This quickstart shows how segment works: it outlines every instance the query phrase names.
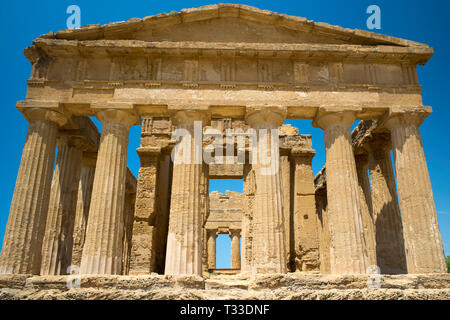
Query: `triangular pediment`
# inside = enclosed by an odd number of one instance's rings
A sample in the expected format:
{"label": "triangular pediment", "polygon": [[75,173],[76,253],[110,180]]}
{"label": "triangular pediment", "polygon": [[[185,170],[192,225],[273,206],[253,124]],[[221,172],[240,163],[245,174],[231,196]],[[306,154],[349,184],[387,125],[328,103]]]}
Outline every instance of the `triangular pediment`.
{"label": "triangular pediment", "polygon": [[360,30],[348,29],[323,23],[318,23],[299,17],[285,15],[244,5],[228,4],[220,4],[191,9],[185,9],[180,12],[174,12],[146,17],[142,19],[133,18],[126,22],[121,22],[104,25],[89,25],[79,29],[63,30],[56,33],[50,33],[40,37],[49,39],[82,40],[137,40],[153,42],[169,41],[178,42],[222,42],[245,43],[279,43],[344,44],[373,46],[380,45],[410,47],[429,47],[424,44]]}

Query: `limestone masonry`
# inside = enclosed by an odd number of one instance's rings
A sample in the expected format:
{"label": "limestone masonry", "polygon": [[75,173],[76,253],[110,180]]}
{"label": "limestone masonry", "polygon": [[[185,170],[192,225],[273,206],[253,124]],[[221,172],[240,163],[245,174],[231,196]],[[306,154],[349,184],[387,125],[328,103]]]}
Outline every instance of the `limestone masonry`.
{"label": "limestone masonry", "polygon": [[[49,33],[34,40],[24,52],[32,66],[26,98],[16,104],[29,124],[0,257],[0,299],[92,298],[295,299],[371,299],[450,298],[450,287],[433,195],[419,128],[432,109],[423,105],[416,66],[425,64],[434,51],[425,44],[359,30],[348,29],[242,5],[220,4],[104,25],[90,25],[77,29]],[[202,122],[204,138],[209,128],[224,135],[232,130],[278,130],[279,137],[257,135],[253,151],[249,137],[241,147],[237,140],[203,140],[199,151],[218,146],[235,151],[233,158],[223,163],[195,162],[196,146],[188,153],[172,152],[181,143],[171,135],[177,129],[182,129],[188,142],[195,146],[197,121]],[[313,119],[313,125],[324,130],[326,165],[315,178],[310,165],[315,154],[310,136],[283,122],[287,119]],[[137,150],[141,163],[137,181],[126,166],[129,128],[142,124],[141,145]],[[219,234],[228,234],[231,240],[231,270],[216,269],[216,239]],[[209,193],[209,179],[243,179],[243,192]],[[264,164],[249,162],[250,157],[268,154],[262,142],[268,142],[278,169],[272,174],[264,174]],[[375,266],[382,276],[382,291],[369,291],[366,282]],[[65,288],[69,274],[81,274],[81,289]],[[95,116],[103,124],[100,134],[89,117]],[[355,120],[361,120],[352,133],[350,129]],[[246,163],[237,161],[240,154]]]}

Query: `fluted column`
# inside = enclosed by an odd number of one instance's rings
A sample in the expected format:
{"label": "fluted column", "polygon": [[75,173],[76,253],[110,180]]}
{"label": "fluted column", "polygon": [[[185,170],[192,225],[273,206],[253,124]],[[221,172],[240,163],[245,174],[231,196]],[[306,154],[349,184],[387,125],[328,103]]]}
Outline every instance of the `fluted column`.
{"label": "fluted column", "polygon": [[254,171],[251,164],[247,163],[244,164],[243,177],[244,205],[242,217],[241,230],[242,237],[241,256],[241,272],[248,272],[252,271],[252,260],[253,227],[252,225],[254,209],[255,193],[256,188],[255,183]]}
{"label": "fluted column", "polygon": [[[174,151],[173,162],[174,162],[170,212],[165,269],[165,275],[202,275],[202,253],[203,249],[202,238],[202,223],[205,216],[204,211],[206,207],[203,200],[202,187],[205,167],[201,160],[202,145],[202,128],[209,120],[205,113],[197,111],[177,111],[173,117],[173,123],[177,128],[182,138],[177,144]],[[195,137],[195,131],[197,131],[197,141]]]}
{"label": "fluted column", "polygon": [[390,152],[390,138],[378,136],[364,146],[369,152],[369,156],[368,160],[372,193],[373,212],[376,234],[376,246],[377,264],[380,268],[382,273],[393,274],[406,273],[406,262],[402,223],[398,201],[394,174]]}
{"label": "fluted column", "polygon": [[208,268],[209,270],[214,269],[216,269],[216,246],[217,230],[207,230],[207,246]]}
{"label": "fluted column", "polygon": [[368,262],[364,240],[364,231],[361,216],[361,205],[355,161],[351,141],[350,127],[355,119],[353,112],[325,112],[316,117],[314,124],[324,129],[325,141],[327,182],[328,216],[330,235],[330,268],[332,274],[365,274]]}
{"label": "fluted column", "polygon": [[327,209],[327,199],[326,190],[322,187],[316,190],[316,194],[317,212],[319,225],[318,226],[319,247],[320,263],[320,274],[328,274],[331,272],[330,267],[330,237],[328,220]]}
{"label": "fluted column", "polygon": [[78,189],[75,218],[73,234],[72,262],[71,265],[80,266],[81,264],[82,253],[85,241],[87,224],[91,199],[94,176],[96,161],[96,156],[83,154],[83,157],[81,163],[81,169]]}
{"label": "fluted column", "polygon": [[361,217],[363,226],[365,246],[368,259],[368,265],[377,265],[377,259],[375,235],[375,230],[372,205],[371,188],[368,176],[368,156],[365,154],[355,155],[356,167],[358,178],[360,198],[361,200]]}
{"label": "fluted column", "polygon": [[294,231],[294,222],[292,218],[291,199],[291,163],[289,155],[290,150],[285,151],[282,148],[280,156],[280,165],[282,186],[283,204],[284,226],[286,253],[286,266],[288,271],[295,271],[295,250]]}
{"label": "fluted column", "polygon": [[390,131],[395,164],[398,191],[404,235],[408,273],[446,273],[446,267],[441,236],[439,230],[431,183],[425,157],[419,127],[425,117],[420,114],[393,114],[384,124]]}
{"label": "fluted column", "polygon": [[73,239],[73,233],[76,210],[77,193],[79,184],[82,155],[82,149],[78,146],[79,142],[65,135],[59,137],[57,159],[53,176],[50,194],[50,200],[46,225],[42,248],[41,275],[56,275],[67,274],[67,269],[71,262]]}
{"label": "fluted column", "polygon": [[135,203],[137,186],[137,182],[132,174],[128,169],[125,196],[124,212],[123,221],[122,237],[123,241],[122,258],[122,275],[129,275],[131,255],[132,243],[132,235],[134,218],[135,208]]}
{"label": "fluted column", "polygon": [[241,267],[240,243],[240,231],[238,230],[230,230],[231,246],[231,269],[240,269]]}
{"label": "fluted column", "polygon": [[55,156],[56,139],[59,125],[63,125],[66,121],[62,114],[52,111],[36,108],[25,110],[24,115],[29,121],[29,125],[13,196],[0,259],[0,274],[39,274],[42,242],[49,201],[50,188]]}
{"label": "fluted column", "polygon": [[256,163],[252,164],[254,170],[256,189],[252,225],[253,229],[252,252],[252,270],[258,273],[286,273],[286,249],[283,210],[282,184],[280,175],[279,152],[279,145],[275,144],[274,137],[271,133],[272,128],[278,135],[278,127],[283,123],[285,116],[285,110],[281,108],[259,107],[255,108],[248,108],[246,118],[247,122],[252,128],[256,129],[257,135],[257,146],[253,146],[253,151],[257,155]]}
{"label": "fluted column", "polygon": [[120,274],[122,259],[122,240],[120,236],[120,231],[123,226],[123,216],[125,196],[125,187],[127,167],[127,158],[128,136],[130,126],[137,122],[136,117],[122,110],[106,109],[97,113],[97,117],[102,123],[101,137],[94,179],[85,244],[83,250],[81,264],[81,274]]}

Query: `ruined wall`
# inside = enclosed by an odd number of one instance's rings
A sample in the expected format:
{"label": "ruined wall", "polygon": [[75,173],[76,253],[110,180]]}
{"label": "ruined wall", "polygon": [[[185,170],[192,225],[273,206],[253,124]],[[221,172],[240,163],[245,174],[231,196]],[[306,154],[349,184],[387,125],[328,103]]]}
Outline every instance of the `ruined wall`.
{"label": "ruined wall", "polygon": [[244,204],[244,197],[242,193],[235,192],[227,190],[225,194],[222,194],[216,191],[210,193],[209,196],[209,216],[204,227],[208,230],[216,229],[224,232],[228,229],[234,229],[241,230],[242,217]]}

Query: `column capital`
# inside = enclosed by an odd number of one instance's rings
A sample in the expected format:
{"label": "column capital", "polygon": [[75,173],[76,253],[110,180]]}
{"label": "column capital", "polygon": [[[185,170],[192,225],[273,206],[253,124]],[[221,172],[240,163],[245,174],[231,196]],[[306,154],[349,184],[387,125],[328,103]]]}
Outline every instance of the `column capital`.
{"label": "column capital", "polygon": [[140,147],[136,149],[136,151],[140,157],[143,156],[143,157],[150,156],[158,156],[161,154],[162,150],[162,148],[158,146],[146,146],[144,147]]}
{"label": "column capital", "polygon": [[400,109],[399,108],[395,109],[390,109],[381,122],[387,129],[391,130],[391,128],[398,126],[413,125],[419,127],[423,122],[425,118],[429,116],[432,112],[432,108],[423,106],[412,109],[410,108],[406,110]]}
{"label": "column capital", "polygon": [[230,237],[235,236],[236,236],[240,237],[241,235],[241,230],[237,229],[230,229],[229,232],[228,231]]}
{"label": "column capital", "polygon": [[218,234],[218,230],[216,229],[207,229],[207,234],[208,236],[210,235],[214,235],[217,239]]}
{"label": "column capital", "polygon": [[192,124],[196,121],[201,121],[203,126],[208,124],[210,123],[211,115],[209,111],[205,110],[175,110],[172,115],[171,118],[173,124],[177,126],[179,126],[185,124]]}
{"label": "column capital", "polygon": [[135,114],[132,112],[127,110],[109,109],[104,109],[97,112],[96,115],[100,122],[105,123],[103,122],[108,122],[121,123],[127,126],[128,127],[130,127],[139,123],[139,117]]}
{"label": "column capital", "polygon": [[362,146],[362,148],[368,152],[374,153],[376,152],[383,151],[387,151],[391,149],[391,138],[389,133],[375,133],[377,134],[372,134],[370,138],[366,140]]}
{"label": "column capital", "polygon": [[314,150],[306,149],[299,147],[295,147],[291,149],[290,154],[292,158],[307,158],[312,160],[314,157],[316,153],[316,151]]}
{"label": "column capital", "polygon": [[42,108],[35,108],[34,107],[30,108],[21,110],[25,118],[29,121],[48,121],[56,123],[60,127],[66,124],[68,120],[67,121],[67,117],[63,114],[59,112],[53,110]]}
{"label": "column capital", "polygon": [[260,128],[273,129],[280,127],[283,123],[286,118],[287,114],[287,108],[279,106],[247,106],[246,109],[245,119],[248,124],[253,128],[260,129]]}
{"label": "column capital", "polygon": [[342,125],[348,127],[350,127],[356,119],[356,111],[353,110],[335,111],[320,108],[317,113],[312,123],[314,127],[318,127],[324,130],[333,126],[338,125]]}
{"label": "column capital", "polygon": [[78,149],[84,152],[91,150],[92,150],[92,148],[89,144],[85,137],[84,137],[77,135],[76,130],[75,132],[67,131],[59,131],[58,134],[57,141],[57,145],[58,147],[68,145],[69,147],[73,147]]}

